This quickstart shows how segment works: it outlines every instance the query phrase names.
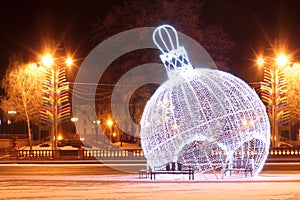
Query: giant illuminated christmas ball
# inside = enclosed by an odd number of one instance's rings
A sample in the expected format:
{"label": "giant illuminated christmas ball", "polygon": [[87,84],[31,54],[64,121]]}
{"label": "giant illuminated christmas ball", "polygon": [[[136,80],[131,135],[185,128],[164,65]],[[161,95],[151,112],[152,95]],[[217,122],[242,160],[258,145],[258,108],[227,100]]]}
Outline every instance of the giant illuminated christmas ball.
{"label": "giant illuminated christmas ball", "polygon": [[[263,104],[255,91],[251,88],[242,80],[228,73],[216,70],[201,68],[194,69],[190,64],[184,48],[178,46],[178,39],[176,39],[175,45],[167,50],[161,48],[162,52],[161,59],[167,70],[169,79],[159,87],[147,103],[140,123],[141,127],[140,135],[143,150],[148,164],[152,169],[157,168],[163,168],[167,164],[171,162],[177,162],[183,164],[183,166],[193,166],[199,173],[212,172],[224,169],[226,165],[236,160],[240,160],[247,164],[252,164],[254,174],[259,173],[268,155],[270,139],[270,129],[269,120]],[[158,33],[161,37],[163,31],[167,32],[171,30],[176,33],[175,28],[166,25],[157,28],[154,34],[154,41],[158,46],[155,37]],[[165,34],[170,41],[170,34]]]}

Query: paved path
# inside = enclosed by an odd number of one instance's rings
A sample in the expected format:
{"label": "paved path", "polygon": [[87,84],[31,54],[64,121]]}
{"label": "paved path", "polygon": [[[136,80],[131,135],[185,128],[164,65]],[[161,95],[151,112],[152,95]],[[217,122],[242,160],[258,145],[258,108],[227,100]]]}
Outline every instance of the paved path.
{"label": "paved path", "polygon": [[135,200],[170,199],[174,200],[179,199],[228,199],[232,200],[237,199],[255,200],[259,199],[268,200],[300,199],[299,184],[300,186],[300,175],[285,175],[281,174],[265,175],[251,179],[231,178],[218,181],[214,180],[204,181],[160,180],[151,181],[138,179],[136,175],[97,175],[93,176],[87,175],[81,176],[77,175],[67,176],[60,175],[50,176],[43,175],[31,176],[0,176],[0,199],[68,199],[72,200],[93,199],[108,199]]}
{"label": "paved path", "polygon": [[221,199],[225,200],[244,199],[249,200],[258,199],[269,200],[300,199],[299,184],[300,186],[300,173],[295,170],[289,171],[276,171],[268,170],[253,178],[245,178],[240,175],[227,176],[222,179],[218,179],[213,175],[197,175],[194,181],[180,180],[180,177],[159,177],[154,181],[147,179],[139,179],[137,173],[133,174],[115,171],[103,166],[85,165],[74,166],[70,165],[0,165],[0,199],[46,199],[68,199],[72,200],[93,199],[149,200],[156,199]]}

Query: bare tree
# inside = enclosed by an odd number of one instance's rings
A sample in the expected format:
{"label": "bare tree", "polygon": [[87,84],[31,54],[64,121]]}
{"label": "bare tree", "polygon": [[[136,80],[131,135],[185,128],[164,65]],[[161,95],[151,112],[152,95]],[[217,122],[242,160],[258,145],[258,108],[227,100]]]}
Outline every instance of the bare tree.
{"label": "bare tree", "polygon": [[104,19],[100,19],[95,22],[92,27],[92,33],[93,41],[97,44],[100,42],[113,35],[129,29],[144,27],[155,27],[162,24],[169,24],[175,27],[177,31],[179,31],[189,36],[201,44],[206,49],[220,69],[227,70],[230,59],[230,52],[234,45],[229,39],[228,37],[220,26],[212,25],[207,24],[202,16],[203,11],[202,11],[204,3],[199,0],[188,0],[184,1],[180,0],[155,0],[151,1],[147,0],[129,0],[124,2],[124,5],[117,5],[108,13]]}
{"label": "bare tree", "polygon": [[44,73],[41,68],[38,68],[36,64],[24,63],[21,62],[16,59],[12,59],[9,65],[9,68],[2,82],[2,88],[4,89],[5,93],[1,100],[1,108],[5,114],[8,114],[8,111],[16,111],[14,117],[16,121],[26,121],[27,128],[29,140],[30,150],[32,150],[32,138],[31,123],[36,123],[39,121],[40,113],[40,109],[42,102],[42,82],[44,79]]}
{"label": "bare tree", "polygon": [[[228,70],[229,58],[229,53],[233,47],[233,43],[229,39],[221,27],[205,23],[202,17],[203,2],[199,0],[188,0],[184,1],[180,0],[126,0],[123,4],[117,5],[102,19],[97,20],[92,26],[92,39],[95,45],[114,35],[127,30],[142,27],[156,27],[163,24],[169,24],[175,27],[177,31],[185,34],[192,38],[204,47],[219,68],[223,70]],[[121,56],[112,63],[101,78],[100,82],[109,85],[114,85],[119,79],[124,74],[129,70],[141,64],[148,63],[160,63],[159,56],[159,50],[151,49],[144,49],[133,51]],[[143,109],[147,101],[159,85],[148,84],[147,86],[143,87],[133,94],[129,106],[132,119],[138,124],[141,117]],[[97,102],[101,111],[106,110],[110,113],[110,95],[113,88],[108,88],[106,92],[102,95],[103,86],[98,91],[97,96],[102,100]],[[128,126],[128,130],[132,129]],[[134,132],[133,130],[128,132]]]}

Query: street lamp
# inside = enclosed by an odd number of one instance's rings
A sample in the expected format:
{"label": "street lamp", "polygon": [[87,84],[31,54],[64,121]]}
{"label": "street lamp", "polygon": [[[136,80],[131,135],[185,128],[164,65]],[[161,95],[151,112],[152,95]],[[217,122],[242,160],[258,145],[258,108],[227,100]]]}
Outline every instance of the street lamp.
{"label": "street lamp", "polygon": [[258,67],[259,65],[260,67],[264,65],[264,59],[261,57],[260,56],[257,60]]}
{"label": "street lamp", "polygon": [[289,63],[288,58],[285,54],[279,54],[276,59],[268,59],[266,60],[261,57],[257,59],[257,65],[264,66],[264,81],[261,85],[262,96],[262,100],[268,104],[267,109],[268,114],[270,118],[272,131],[271,132],[271,138],[272,146],[278,147],[279,135],[278,125],[279,111],[282,105],[280,104],[282,95],[282,88],[285,84],[285,82],[281,80],[282,78],[280,74],[285,66]]}
{"label": "street lamp", "polygon": [[107,120],[107,125],[109,126],[110,130],[110,141],[112,141],[112,129],[113,121],[110,119]]}
{"label": "street lamp", "polygon": [[66,63],[66,66],[70,67],[70,65],[71,67],[73,63],[73,59],[69,57],[66,59],[65,65]]}
{"label": "street lamp", "polygon": [[93,123],[95,127],[96,134],[95,135],[95,141],[97,144],[98,140],[98,137],[99,127],[101,123],[101,120],[97,119],[98,120],[94,120]]}
{"label": "street lamp", "polygon": [[59,140],[57,141],[62,141],[63,139],[63,138],[60,134],[57,139]]}
{"label": "street lamp", "polygon": [[278,56],[276,60],[276,64],[280,67],[283,67],[287,65],[288,61],[288,59],[286,55],[282,54],[278,55]]}
{"label": "street lamp", "polygon": [[78,119],[77,117],[73,117],[72,116],[71,121],[75,123],[76,121],[77,123]]}
{"label": "street lamp", "polygon": [[53,59],[51,55],[50,54],[46,54],[42,59],[42,62],[43,66],[47,67],[51,67],[53,63]]}
{"label": "street lamp", "polygon": [[[7,122],[8,125],[11,125],[14,117],[15,116],[17,112],[14,110],[10,110],[7,112],[10,117],[9,118]],[[9,128],[9,133],[13,132],[12,131],[12,127]]]}
{"label": "street lamp", "polygon": [[10,110],[9,109],[8,114],[12,115],[16,114],[16,111],[12,110]]}
{"label": "street lamp", "polygon": [[73,127],[73,131],[76,135],[77,134],[76,125],[76,124],[79,119],[76,117],[72,117],[71,119],[72,120],[70,121],[74,123]]}
{"label": "street lamp", "polygon": [[[51,124],[51,129],[52,147],[55,151],[57,148],[57,140],[58,140],[57,136],[58,122],[59,118],[63,118],[64,117],[69,113],[69,109],[66,109],[70,106],[69,105],[65,106],[61,106],[62,102],[67,101],[68,99],[67,95],[64,95],[65,92],[68,91],[68,86],[66,89],[64,83],[66,82],[65,77],[65,70],[61,68],[63,68],[66,66],[71,66],[72,64],[72,60],[71,58],[67,58],[63,65],[60,59],[64,59],[62,57],[58,58],[55,63],[53,58],[50,54],[46,54],[42,59],[41,62],[43,66],[51,72],[50,75],[51,76],[50,80],[48,84],[47,90],[49,90],[49,98],[45,98],[50,102],[51,106],[51,113],[52,117]],[[63,107],[63,111],[58,112],[58,107]]]}

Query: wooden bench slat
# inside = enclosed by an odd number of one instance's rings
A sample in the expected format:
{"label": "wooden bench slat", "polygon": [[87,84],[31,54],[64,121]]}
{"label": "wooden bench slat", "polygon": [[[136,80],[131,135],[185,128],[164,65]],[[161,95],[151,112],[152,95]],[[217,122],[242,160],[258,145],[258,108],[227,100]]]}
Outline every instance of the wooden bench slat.
{"label": "wooden bench slat", "polygon": [[177,169],[176,167],[176,163],[173,162],[166,165],[166,170],[161,170],[163,169],[157,170],[151,170],[150,173],[150,178],[155,180],[155,175],[158,174],[188,174],[189,176],[189,180],[194,180],[194,170],[191,168],[190,168],[187,170],[181,170],[183,169],[183,165],[179,163],[177,163]]}

